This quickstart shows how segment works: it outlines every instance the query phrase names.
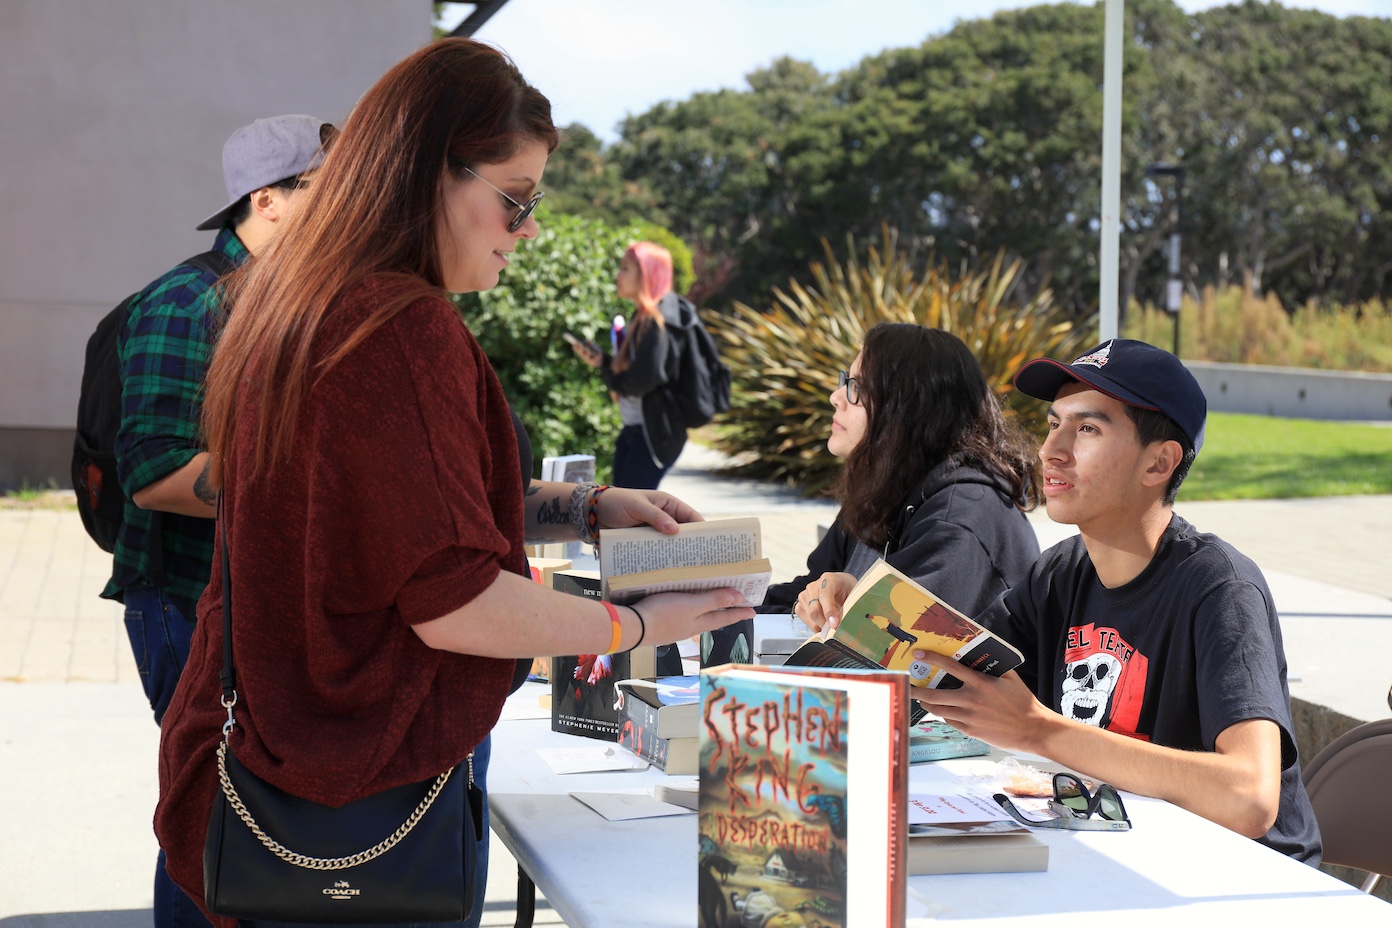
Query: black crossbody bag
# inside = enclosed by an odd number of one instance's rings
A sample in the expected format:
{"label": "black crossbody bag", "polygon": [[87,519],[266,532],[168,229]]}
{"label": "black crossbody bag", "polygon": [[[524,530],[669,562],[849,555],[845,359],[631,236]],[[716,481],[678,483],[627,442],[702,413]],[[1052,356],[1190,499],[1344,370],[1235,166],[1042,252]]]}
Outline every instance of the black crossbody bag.
{"label": "black crossbody bag", "polygon": [[232,652],[231,585],[226,529],[219,498],[224,636],[221,704],[229,711],[218,750],[219,789],[211,813],[204,851],[205,904],[215,915],[256,920],[337,923],[426,922],[462,921],[472,913],[478,835],[482,832],[482,793],[472,780],[472,758],[430,780],[393,788],[335,808],[293,796],[256,777],[235,758],[228,744],[238,698]]}

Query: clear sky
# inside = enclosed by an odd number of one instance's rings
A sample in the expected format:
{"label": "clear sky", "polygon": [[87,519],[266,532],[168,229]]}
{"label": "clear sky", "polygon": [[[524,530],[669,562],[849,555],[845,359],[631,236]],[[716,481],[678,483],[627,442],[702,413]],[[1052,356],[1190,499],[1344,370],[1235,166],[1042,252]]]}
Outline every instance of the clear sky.
{"label": "clear sky", "polygon": [[[886,48],[914,45],[948,30],[957,19],[986,16],[998,10],[1032,5],[1040,0],[782,0],[510,0],[475,37],[508,51],[530,81],[550,97],[557,124],[583,123],[607,141],[615,140],[617,123],[626,116],[643,112],[662,100],[683,100],[697,91],[745,87],[744,75],[784,55],[812,62],[822,72],[836,72]],[[1335,15],[1392,16],[1392,0],[1290,0],[1284,6],[1319,9]],[[446,7],[446,22],[451,28],[473,9],[469,4]],[[1217,0],[1179,0],[1180,7],[1192,11],[1218,5]]]}

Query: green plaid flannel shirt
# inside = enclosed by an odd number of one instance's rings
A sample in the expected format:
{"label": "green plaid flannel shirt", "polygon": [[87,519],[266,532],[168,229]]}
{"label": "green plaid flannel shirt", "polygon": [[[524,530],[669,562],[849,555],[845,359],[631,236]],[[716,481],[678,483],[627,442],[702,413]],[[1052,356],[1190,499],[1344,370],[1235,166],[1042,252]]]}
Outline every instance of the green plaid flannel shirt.
{"label": "green plaid flannel shirt", "polygon": [[[182,264],[153,282],[135,298],[118,335],[122,389],[122,418],[116,441],[117,471],[127,497],[185,465],[205,448],[200,429],[203,384],[211,354],[216,322],[217,298],[216,275]],[[214,520],[160,512],[164,581],[161,588],[192,623],[196,605],[210,577],[215,527]],[[128,500],[114,552],[113,574],[101,596],[123,601],[125,589],[154,583],[150,545],[155,513],[141,509]],[[213,246],[239,265],[249,254],[230,227],[221,229]]]}

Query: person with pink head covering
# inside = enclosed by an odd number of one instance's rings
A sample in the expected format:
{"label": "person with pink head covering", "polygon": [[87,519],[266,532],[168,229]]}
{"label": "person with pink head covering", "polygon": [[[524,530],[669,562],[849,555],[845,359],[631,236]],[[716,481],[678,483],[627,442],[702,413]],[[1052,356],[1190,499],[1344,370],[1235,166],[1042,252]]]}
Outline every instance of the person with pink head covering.
{"label": "person with pink head covering", "polygon": [[673,416],[670,404],[664,404],[662,387],[679,378],[680,357],[671,347],[685,336],[681,331],[697,324],[696,306],[672,290],[673,272],[669,250],[652,242],[635,242],[626,250],[615,278],[618,295],[637,307],[627,325],[625,337],[611,355],[586,342],[571,344],[576,354],[590,366],[599,368],[606,384],[619,405],[623,427],[616,441],[612,485],[640,489],[654,489],[679,455],[686,442],[686,427]]}

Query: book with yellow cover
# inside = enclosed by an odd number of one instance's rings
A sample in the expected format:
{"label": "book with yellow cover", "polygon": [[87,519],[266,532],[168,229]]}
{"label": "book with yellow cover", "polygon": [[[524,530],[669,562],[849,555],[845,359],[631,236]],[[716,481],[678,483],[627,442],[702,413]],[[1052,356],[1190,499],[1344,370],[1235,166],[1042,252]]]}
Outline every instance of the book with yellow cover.
{"label": "book with yellow cover", "polygon": [[[786,660],[789,665],[816,667],[863,667],[907,671],[913,684],[933,688],[957,688],[961,682],[944,671],[932,672],[927,664],[912,658],[916,648],[944,656],[980,672],[1000,676],[1024,662],[1020,650],[953,608],[919,584],[881,559],[868,569],[845,600],[839,622],[810,638]],[[914,702],[912,722],[916,724],[926,713]]]}

